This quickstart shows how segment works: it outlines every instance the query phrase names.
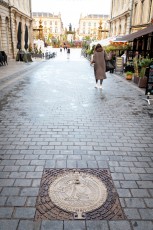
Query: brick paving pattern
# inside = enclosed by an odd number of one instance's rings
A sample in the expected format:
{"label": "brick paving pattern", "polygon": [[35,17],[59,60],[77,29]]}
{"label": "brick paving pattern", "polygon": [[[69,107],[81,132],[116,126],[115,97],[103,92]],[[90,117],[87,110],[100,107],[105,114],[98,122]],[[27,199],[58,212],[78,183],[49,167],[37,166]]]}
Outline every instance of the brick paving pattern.
{"label": "brick paving pattern", "polygon": [[[56,58],[41,62],[29,71],[22,73],[16,68],[19,78],[15,78],[12,85],[12,78],[5,81],[1,81],[0,122],[0,230],[73,230],[97,230],[101,229],[106,230],[153,230],[153,103],[149,106],[146,101],[142,100],[145,96],[143,91],[125,80],[120,76],[107,73],[107,79],[104,81],[102,90],[94,88],[95,83],[94,80],[93,69],[87,60],[80,56],[80,50],[72,48],[69,60],[66,53],[58,53]],[[108,168],[111,172],[112,177],[119,196],[121,204],[128,220],[116,221],[50,221],[34,222],[36,198],[37,198],[41,179],[44,168]]]}

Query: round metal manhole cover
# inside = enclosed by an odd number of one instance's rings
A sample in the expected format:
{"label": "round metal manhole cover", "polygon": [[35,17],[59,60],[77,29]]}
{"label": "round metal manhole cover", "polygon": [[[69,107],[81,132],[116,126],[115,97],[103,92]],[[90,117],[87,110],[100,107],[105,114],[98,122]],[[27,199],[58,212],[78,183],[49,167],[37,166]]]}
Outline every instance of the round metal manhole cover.
{"label": "round metal manhole cover", "polygon": [[67,211],[73,212],[77,214],[76,217],[79,218],[83,218],[83,213],[96,209],[103,205],[107,198],[108,193],[105,184],[99,179],[95,176],[89,173],[81,172],[68,172],[61,175],[58,175],[56,179],[50,184],[48,191],[49,196],[53,203],[57,206]]}

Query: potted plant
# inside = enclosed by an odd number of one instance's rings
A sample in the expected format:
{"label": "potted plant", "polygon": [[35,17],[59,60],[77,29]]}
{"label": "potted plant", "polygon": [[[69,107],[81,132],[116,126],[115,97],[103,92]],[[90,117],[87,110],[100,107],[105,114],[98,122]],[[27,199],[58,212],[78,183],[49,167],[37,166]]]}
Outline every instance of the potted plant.
{"label": "potted plant", "polygon": [[153,59],[145,58],[144,58],[140,61],[140,65],[139,63],[141,69],[140,70],[139,76],[138,87],[143,88],[145,88],[147,83],[147,79],[146,74],[147,68],[149,68],[149,65],[152,63]]}
{"label": "potted plant", "polygon": [[133,79],[134,83],[138,85],[139,81],[139,76],[141,69],[141,67],[139,63],[138,64],[137,70],[136,68],[134,71],[134,78]]}
{"label": "potted plant", "polygon": [[124,74],[126,75],[126,79],[128,80],[132,80],[133,74],[133,72],[132,71],[128,71]]}

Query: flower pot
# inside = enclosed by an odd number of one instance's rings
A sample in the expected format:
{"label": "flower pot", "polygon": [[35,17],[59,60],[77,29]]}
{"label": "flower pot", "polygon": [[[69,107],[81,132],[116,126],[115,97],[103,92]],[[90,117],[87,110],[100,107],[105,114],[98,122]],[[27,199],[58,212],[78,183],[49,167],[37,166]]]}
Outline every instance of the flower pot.
{"label": "flower pot", "polygon": [[142,77],[139,77],[138,86],[140,88],[146,88],[147,82],[147,77],[145,75],[144,77],[140,78]]}
{"label": "flower pot", "polygon": [[132,80],[132,76],[134,75],[129,75],[131,74],[127,75],[126,76],[126,80]]}
{"label": "flower pot", "polygon": [[139,80],[139,77],[135,75],[134,74],[133,82],[136,84],[138,84]]}

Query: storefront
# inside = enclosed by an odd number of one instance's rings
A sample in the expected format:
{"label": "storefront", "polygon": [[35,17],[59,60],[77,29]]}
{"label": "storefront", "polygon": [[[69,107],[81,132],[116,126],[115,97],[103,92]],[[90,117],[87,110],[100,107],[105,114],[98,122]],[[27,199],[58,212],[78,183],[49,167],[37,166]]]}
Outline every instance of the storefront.
{"label": "storefront", "polygon": [[133,59],[133,57],[136,51],[138,51],[141,56],[146,57],[153,58],[153,23],[146,28],[138,31],[134,33],[128,35],[122,36],[117,37],[115,42],[129,42],[129,43],[131,46],[131,50],[127,50],[127,57],[131,59]]}

